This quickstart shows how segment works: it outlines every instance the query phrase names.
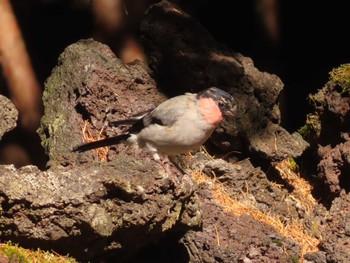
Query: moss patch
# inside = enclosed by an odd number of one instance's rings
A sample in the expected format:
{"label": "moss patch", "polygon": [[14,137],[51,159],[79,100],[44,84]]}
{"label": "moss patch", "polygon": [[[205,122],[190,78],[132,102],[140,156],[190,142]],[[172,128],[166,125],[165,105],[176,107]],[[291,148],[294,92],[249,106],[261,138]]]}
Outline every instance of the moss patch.
{"label": "moss patch", "polygon": [[19,247],[17,244],[13,244],[10,240],[9,242],[0,244],[0,254],[2,254],[8,258],[9,262],[28,263],[34,262],[47,263],[77,263],[74,259],[66,256],[62,256],[56,253],[52,253],[38,249],[35,251]]}
{"label": "moss patch", "polygon": [[337,82],[340,87],[341,85],[342,91],[342,93],[348,93],[346,94],[350,95],[350,63],[346,64],[343,64],[338,67],[333,69],[330,73],[330,81],[333,82]]}

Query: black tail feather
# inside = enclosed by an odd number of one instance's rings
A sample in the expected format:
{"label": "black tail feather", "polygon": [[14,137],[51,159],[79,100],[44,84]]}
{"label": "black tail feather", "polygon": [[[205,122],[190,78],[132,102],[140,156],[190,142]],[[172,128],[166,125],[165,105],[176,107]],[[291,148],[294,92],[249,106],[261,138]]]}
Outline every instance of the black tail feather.
{"label": "black tail feather", "polygon": [[126,140],[131,136],[128,134],[120,134],[122,135],[118,135],[100,140],[83,144],[73,147],[72,151],[75,152],[81,152],[97,148],[113,145],[121,142]]}
{"label": "black tail feather", "polygon": [[124,125],[132,125],[138,121],[139,121],[140,118],[128,118],[130,119],[125,119],[121,120],[111,121],[109,124],[113,126]]}

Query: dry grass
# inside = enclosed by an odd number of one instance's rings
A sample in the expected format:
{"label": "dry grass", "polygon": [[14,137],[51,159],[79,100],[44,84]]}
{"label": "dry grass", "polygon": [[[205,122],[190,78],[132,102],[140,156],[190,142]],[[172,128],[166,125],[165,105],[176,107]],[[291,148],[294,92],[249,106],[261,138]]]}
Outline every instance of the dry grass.
{"label": "dry grass", "polygon": [[273,163],[273,165],[283,179],[294,188],[291,194],[291,196],[295,199],[305,208],[307,212],[310,212],[317,203],[311,193],[312,189],[311,185],[298,174],[296,165],[292,159],[286,159],[280,162]]}
{"label": "dry grass", "polygon": [[[227,193],[223,184],[214,178],[214,179],[199,171],[193,171],[193,178],[199,183],[206,183],[208,184],[217,203],[221,205],[225,211],[237,215],[247,214],[259,221],[263,222],[272,226],[282,235],[293,240],[301,246],[301,253],[300,258],[302,262],[304,253],[317,251],[317,245],[321,241],[308,235],[305,229],[304,229],[302,220],[296,219],[289,223],[283,222],[276,216],[272,215],[268,215],[262,212],[256,207],[251,199],[249,199],[249,192],[242,192],[240,198],[244,201],[239,201],[232,197]],[[294,184],[295,190],[292,194],[305,208],[308,213],[316,203],[311,194],[311,187],[298,174],[294,173],[287,161],[282,161],[284,162],[274,164],[276,168],[280,173],[283,178],[288,178],[289,183]]]}
{"label": "dry grass", "polygon": [[[96,139],[94,137],[91,130],[89,122],[85,120],[84,123],[82,130],[83,138],[85,142],[91,142],[95,141],[106,138],[102,135],[104,131],[104,128],[101,129]],[[95,149],[94,150],[101,161],[106,161],[107,159],[108,147],[106,146],[107,147],[102,147]]]}

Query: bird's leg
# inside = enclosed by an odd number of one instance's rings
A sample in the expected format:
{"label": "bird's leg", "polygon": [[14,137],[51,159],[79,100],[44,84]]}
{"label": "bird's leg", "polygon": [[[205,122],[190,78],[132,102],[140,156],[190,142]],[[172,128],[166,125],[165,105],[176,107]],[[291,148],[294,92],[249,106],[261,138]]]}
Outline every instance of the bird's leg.
{"label": "bird's leg", "polygon": [[[167,174],[171,174],[172,173],[171,166],[172,165],[179,171],[182,176],[181,181],[183,180],[187,181],[191,188],[192,189],[194,185],[192,180],[190,176],[186,173],[176,161],[176,156],[166,156],[166,158],[161,158],[158,152],[154,152],[153,155],[154,160],[156,161],[163,167]],[[173,183],[179,184],[181,182],[177,181],[181,178],[175,177],[173,177],[174,179],[176,178],[177,183],[173,180],[172,179]]]}
{"label": "bird's leg", "polygon": [[176,160],[176,156],[168,156],[169,161],[181,172],[182,176],[182,180],[183,180],[187,181],[191,188],[192,189],[194,185],[193,182],[193,181],[190,175],[186,172],[184,170],[178,163]]}
{"label": "bird's leg", "polygon": [[170,163],[174,165],[174,167],[178,169],[183,175],[187,174],[177,162],[176,160],[176,156],[168,156],[168,161],[169,159]]}
{"label": "bird's leg", "polygon": [[159,164],[160,164],[165,171],[167,175],[171,173],[171,171],[168,165],[165,164],[160,156],[156,151],[154,154],[153,152],[153,159]]}

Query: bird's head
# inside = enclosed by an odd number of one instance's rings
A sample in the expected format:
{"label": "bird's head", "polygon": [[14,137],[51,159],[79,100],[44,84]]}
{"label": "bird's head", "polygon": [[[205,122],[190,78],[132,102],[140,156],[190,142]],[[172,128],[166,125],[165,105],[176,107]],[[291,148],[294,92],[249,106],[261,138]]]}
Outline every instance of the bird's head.
{"label": "bird's head", "polygon": [[[215,87],[211,87],[200,92],[197,96],[199,101],[203,101],[207,100],[207,105],[209,105],[211,105],[209,101],[214,102],[217,107],[220,111],[223,117],[230,116],[235,116],[237,109],[237,104],[234,98],[228,93],[227,92]],[[215,110],[213,106],[211,106],[213,113]],[[209,110],[209,106],[208,106],[208,110]],[[204,103],[201,104],[204,105]]]}

